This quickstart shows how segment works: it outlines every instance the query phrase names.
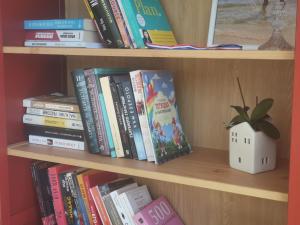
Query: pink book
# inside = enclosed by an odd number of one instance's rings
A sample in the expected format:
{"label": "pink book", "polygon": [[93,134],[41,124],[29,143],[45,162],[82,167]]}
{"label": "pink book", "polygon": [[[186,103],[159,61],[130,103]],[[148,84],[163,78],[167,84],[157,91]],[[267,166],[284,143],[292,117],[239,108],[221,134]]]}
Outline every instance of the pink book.
{"label": "pink book", "polygon": [[59,179],[59,174],[63,172],[68,171],[76,167],[68,165],[57,165],[52,167],[48,168],[48,174],[50,182],[51,190],[53,199],[53,203],[55,214],[56,220],[58,225],[68,225],[65,214],[64,205],[63,203],[61,191]]}
{"label": "pink book", "polygon": [[161,197],[153,201],[134,216],[134,220],[136,224],[137,225],[154,225],[152,224],[159,225],[184,225],[183,223],[177,214],[173,209],[165,197]]}

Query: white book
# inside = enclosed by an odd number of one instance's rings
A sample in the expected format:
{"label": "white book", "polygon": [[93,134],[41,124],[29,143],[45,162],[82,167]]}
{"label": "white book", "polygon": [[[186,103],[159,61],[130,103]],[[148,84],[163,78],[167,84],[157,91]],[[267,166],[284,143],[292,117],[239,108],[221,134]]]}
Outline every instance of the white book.
{"label": "white book", "polygon": [[148,161],[155,161],[155,152],[150,130],[147,113],[145,105],[144,91],[143,86],[142,76],[139,70],[138,71],[134,71],[130,72],[131,84],[132,84],[133,92],[139,120],[143,139],[144,144]]}
{"label": "white book", "polygon": [[60,111],[46,109],[34,108],[28,107],[30,108],[26,108],[26,113],[29,114],[44,116],[56,117],[60,118],[76,120],[81,120],[81,116],[80,113],[76,113]]}
{"label": "white book", "polygon": [[48,41],[69,42],[96,42],[94,43],[100,42],[97,32],[93,31],[75,30],[27,30],[25,34],[25,40],[34,41]]}
{"label": "white book", "polygon": [[23,123],[28,124],[32,124],[46,126],[56,127],[74,129],[79,130],[83,130],[83,126],[82,121],[76,120],[72,120],[60,118],[43,116],[36,115],[24,114],[23,117]]}
{"label": "white book", "polygon": [[105,104],[106,106],[108,117],[109,123],[111,128],[112,136],[115,147],[117,157],[124,157],[124,152],[121,140],[120,130],[119,129],[114,106],[113,101],[112,94],[111,94],[109,77],[107,76],[105,77],[101,77],[100,80],[102,90]]}
{"label": "white book", "polygon": [[123,209],[118,197],[119,195],[125,192],[135,188],[138,187],[137,183],[132,183],[110,193],[111,198],[119,215],[120,219],[121,218],[123,225],[130,224],[130,223],[124,215]]}
{"label": "white book", "polygon": [[71,140],[54,138],[39,136],[33,135],[29,135],[29,143],[33,144],[37,144],[50,146],[57,147],[66,148],[70,149],[83,150],[85,149],[85,145],[84,142],[80,141],[75,141]]}
{"label": "white book", "polygon": [[123,193],[118,196],[120,202],[121,202],[125,216],[130,225],[135,225],[135,223],[133,219],[133,216],[144,207],[153,201],[152,200],[152,199],[146,185],[144,185],[133,189],[132,189]]}
{"label": "white book", "polygon": [[63,41],[65,42],[59,41],[40,41],[30,40],[26,40],[23,44],[27,47],[64,47],[83,48],[102,48],[106,47],[101,43],[91,42],[83,42],[79,41],[69,42]]}

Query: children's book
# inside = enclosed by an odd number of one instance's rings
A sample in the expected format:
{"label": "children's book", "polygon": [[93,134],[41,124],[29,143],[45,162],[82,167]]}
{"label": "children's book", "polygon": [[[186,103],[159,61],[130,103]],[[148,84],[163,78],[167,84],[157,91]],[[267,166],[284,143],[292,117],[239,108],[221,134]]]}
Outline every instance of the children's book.
{"label": "children's book", "polygon": [[177,108],[173,78],[169,72],[165,71],[153,71],[150,70],[146,71],[141,71],[143,82],[145,100],[149,126],[151,131],[152,141],[155,151],[155,162],[159,164],[183,154],[189,153],[191,148],[184,133],[180,122]]}
{"label": "children's book", "polygon": [[160,197],[160,198],[154,201],[153,201],[134,216],[134,220],[136,225],[153,225],[151,224],[160,225],[183,225],[183,223],[177,214],[173,209],[165,197]]}
{"label": "children's book", "polygon": [[175,45],[176,41],[163,8],[159,0],[121,0],[120,8],[123,7],[123,11],[125,15],[123,15],[125,22],[127,21],[130,28],[131,33],[132,37],[135,41],[137,48],[145,48],[145,43],[149,42],[154,44],[169,45]]}

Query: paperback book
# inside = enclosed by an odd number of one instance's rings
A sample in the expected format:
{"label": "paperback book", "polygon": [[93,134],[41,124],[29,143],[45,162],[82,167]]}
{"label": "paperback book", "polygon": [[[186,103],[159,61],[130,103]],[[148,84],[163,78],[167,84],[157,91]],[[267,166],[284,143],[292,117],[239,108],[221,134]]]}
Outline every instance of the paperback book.
{"label": "paperback book", "polygon": [[152,71],[141,71],[143,82],[145,100],[149,126],[151,131],[152,141],[155,151],[155,162],[159,164],[183,154],[189,153],[191,148],[183,131],[179,118],[175,96],[175,92],[172,75],[166,71]]}

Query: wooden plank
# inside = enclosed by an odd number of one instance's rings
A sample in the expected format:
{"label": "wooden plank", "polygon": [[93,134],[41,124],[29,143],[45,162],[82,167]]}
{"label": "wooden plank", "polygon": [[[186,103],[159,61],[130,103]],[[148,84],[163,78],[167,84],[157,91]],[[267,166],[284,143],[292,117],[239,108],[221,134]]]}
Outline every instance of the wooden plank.
{"label": "wooden plank", "polygon": [[108,157],[97,156],[84,151],[77,151],[30,144],[26,142],[8,146],[8,155],[40,160],[42,160],[84,167],[94,169],[109,171],[127,175],[140,177],[186,185],[220,191],[255,197],[283,202],[287,202],[288,168],[288,164],[286,161],[279,164],[277,169],[270,172],[253,175],[248,174],[229,168],[228,163],[228,154],[224,151],[201,148],[194,148],[193,153],[170,161],[162,165],[158,165],[141,161],[122,159],[112,159]]}
{"label": "wooden plank", "polygon": [[134,57],[155,58],[178,58],[185,59],[183,58],[196,59],[247,59],[270,60],[294,60],[294,51],[253,51],[231,50],[198,50],[200,51],[192,50],[165,50],[143,49],[111,49],[107,48],[99,49],[75,48],[57,48],[35,47],[25,47],[3,46],[3,52],[7,54],[27,54],[50,55],[80,56],[95,56],[118,57],[126,57],[130,58]]}

